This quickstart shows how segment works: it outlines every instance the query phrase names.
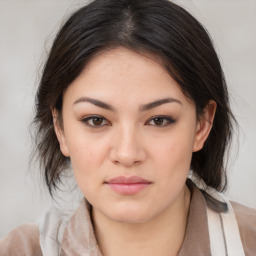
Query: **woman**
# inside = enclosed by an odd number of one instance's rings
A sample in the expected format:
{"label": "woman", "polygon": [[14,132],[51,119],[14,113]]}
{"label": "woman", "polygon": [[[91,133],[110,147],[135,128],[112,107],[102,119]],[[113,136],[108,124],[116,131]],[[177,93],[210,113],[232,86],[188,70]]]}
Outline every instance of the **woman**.
{"label": "woman", "polygon": [[[224,156],[231,138],[233,117],[229,104],[229,99],[224,77],[218,58],[207,33],[200,23],[182,8],[166,0],[97,0],[75,12],[61,28],[54,42],[43,73],[36,97],[37,148],[47,185],[51,194],[57,189],[63,175],[71,165],[78,186],[85,198],[75,211],[61,211],[51,210],[38,224],[20,227],[9,234],[0,244],[1,255],[66,255],[214,255],[256,255],[256,211],[228,201],[218,191],[224,191],[227,184],[224,165]],[[191,169],[195,180],[205,184],[201,191],[188,177]]]}

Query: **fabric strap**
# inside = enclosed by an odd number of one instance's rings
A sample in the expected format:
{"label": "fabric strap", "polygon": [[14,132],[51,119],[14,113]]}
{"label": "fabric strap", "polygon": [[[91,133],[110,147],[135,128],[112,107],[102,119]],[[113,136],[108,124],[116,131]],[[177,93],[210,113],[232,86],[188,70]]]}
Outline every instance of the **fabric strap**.
{"label": "fabric strap", "polygon": [[218,200],[226,203],[228,207],[228,211],[220,213],[214,211],[207,207],[208,223],[210,239],[210,244],[212,256],[245,256],[243,246],[241,240],[238,226],[237,222],[233,208],[231,204],[224,196],[224,195],[216,192],[213,196]]}
{"label": "fabric strap", "polygon": [[[221,213],[217,212],[208,207],[207,208],[208,223],[209,231],[211,252],[211,256],[245,256],[237,222],[234,211],[230,202],[220,193],[215,192],[209,194],[218,200],[226,203],[228,207],[228,211]],[[67,223],[74,212],[73,210],[69,210],[65,212],[52,209],[41,219],[39,223],[40,237],[40,243],[43,254],[47,256],[50,255],[54,256],[59,255],[60,251],[63,234],[66,227]]]}

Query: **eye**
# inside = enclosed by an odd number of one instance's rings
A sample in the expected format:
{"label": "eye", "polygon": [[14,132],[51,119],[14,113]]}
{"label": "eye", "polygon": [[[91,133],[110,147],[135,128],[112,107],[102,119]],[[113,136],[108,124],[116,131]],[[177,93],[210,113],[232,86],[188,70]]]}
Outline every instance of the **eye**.
{"label": "eye", "polygon": [[107,125],[111,125],[110,124],[104,117],[100,116],[93,115],[95,116],[89,116],[82,119],[81,121],[86,125],[93,128],[99,128]]}
{"label": "eye", "polygon": [[147,124],[155,126],[164,127],[169,125],[175,122],[176,121],[172,118],[168,116],[156,116],[152,118],[147,122]]}

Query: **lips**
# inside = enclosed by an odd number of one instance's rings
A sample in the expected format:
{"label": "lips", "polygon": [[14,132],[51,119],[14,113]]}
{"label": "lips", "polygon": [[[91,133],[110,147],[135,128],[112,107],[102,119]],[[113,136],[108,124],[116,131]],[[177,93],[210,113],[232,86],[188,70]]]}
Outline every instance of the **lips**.
{"label": "lips", "polygon": [[129,195],[136,194],[148,187],[153,183],[149,181],[142,178],[138,176],[134,176],[128,177],[120,176],[109,180],[106,182],[104,183],[107,185],[113,190],[116,192],[126,195]]}

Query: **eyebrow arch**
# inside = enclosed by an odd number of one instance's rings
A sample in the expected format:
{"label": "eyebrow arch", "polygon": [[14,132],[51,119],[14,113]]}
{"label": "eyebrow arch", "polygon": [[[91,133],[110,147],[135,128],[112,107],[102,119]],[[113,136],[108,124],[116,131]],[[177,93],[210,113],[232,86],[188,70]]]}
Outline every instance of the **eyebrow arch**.
{"label": "eyebrow arch", "polygon": [[[168,103],[177,103],[182,105],[181,101],[177,100],[179,99],[171,98],[163,98],[165,99],[160,99],[150,103],[142,105],[139,107],[139,111],[142,112],[150,110],[158,106]],[[101,108],[116,112],[115,111],[117,110],[114,107],[106,103],[99,100],[87,97],[81,97],[74,102],[73,105],[84,102],[88,102]]]}
{"label": "eyebrow arch", "polygon": [[111,111],[115,111],[116,109],[112,106],[99,100],[87,97],[82,97],[78,99],[73,103],[73,105],[84,102],[88,102],[101,108],[106,109]]}
{"label": "eyebrow arch", "polygon": [[150,110],[158,106],[168,103],[177,103],[181,105],[182,105],[181,101],[177,100],[179,99],[169,98],[163,98],[165,99],[160,99],[150,103],[143,105],[140,106],[140,110],[141,112]]}

